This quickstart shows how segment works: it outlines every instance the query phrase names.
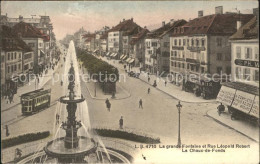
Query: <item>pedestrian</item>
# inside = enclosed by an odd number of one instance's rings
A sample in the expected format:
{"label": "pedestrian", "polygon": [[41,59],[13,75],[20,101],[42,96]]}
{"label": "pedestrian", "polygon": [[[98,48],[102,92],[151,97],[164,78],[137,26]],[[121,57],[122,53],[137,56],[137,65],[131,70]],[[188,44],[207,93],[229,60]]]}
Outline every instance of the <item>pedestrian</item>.
{"label": "pedestrian", "polygon": [[63,86],[63,81],[61,79],[61,86]]}
{"label": "pedestrian", "polygon": [[167,85],[167,81],[165,79],[165,87]]}
{"label": "pedestrian", "polygon": [[110,113],[111,104],[109,101],[107,104],[107,108]]}
{"label": "pedestrian", "polygon": [[10,135],[8,125],[5,126],[6,132],[6,137],[8,137]]}
{"label": "pedestrian", "polygon": [[139,102],[139,108],[142,108],[143,109],[142,103],[142,99],[140,99]]}
{"label": "pedestrian", "polygon": [[17,159],[21,158],[22,154],[22,150],[18,148],[15,149],[16,153],[16,158],[19,158]]}
{"label": "pedestrian", "polygon": [[150,82],[150,76],[148,76],[148,82]]}
{"label": "pedestrian", "polygon": [[119,121],[120,129],[123,129],[123,117],[122,115]]}
{"label": "pedestrian", "polygon": [[221,113],[225,111],[225,107],[222,103],[217,107],[219,116],[221,115]]}
{"label": "pedestrian", "polygon": [[108,97],[105,102],[107,104],[109,102]]}
{"label": "pedestrian", "polygon": [[13,100],[14,94],[12,93],[11,92],[10,103],[13,102],[15,101]]}
{"label": "pedestrian", "polygon": [[150,86],[148,89],[148,94],[150,94]]}

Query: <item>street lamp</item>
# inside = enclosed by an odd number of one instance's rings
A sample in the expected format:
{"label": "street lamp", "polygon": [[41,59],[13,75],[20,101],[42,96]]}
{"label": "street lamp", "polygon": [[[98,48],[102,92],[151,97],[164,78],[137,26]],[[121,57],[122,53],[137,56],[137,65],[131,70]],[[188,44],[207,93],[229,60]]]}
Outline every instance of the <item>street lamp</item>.
{"label": "street lamp", "polygon": [[180,111],[182,107],[181,103],[180,105],[180,100],[176,106],[178,110],[179,116],[179,120],[178,133],[178,144],[177,144],[179,148],[181,148],[181,144],[180,131]]}

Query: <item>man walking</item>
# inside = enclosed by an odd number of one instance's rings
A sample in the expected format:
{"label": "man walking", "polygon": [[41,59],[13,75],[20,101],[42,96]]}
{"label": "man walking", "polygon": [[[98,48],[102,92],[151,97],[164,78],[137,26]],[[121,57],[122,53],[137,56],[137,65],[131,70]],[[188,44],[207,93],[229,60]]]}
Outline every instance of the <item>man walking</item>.
{"label": "man walking", "polygon": [[120,129],[123,129],[123,117],[122,115],[119,121]]}
{"label": "man walking", "polygon": [[150,81],[150,76],[148,76],[148,84]]}
{"label": "man walking", "polygon": [[165,87],[167,85],[167,81],[165,79]]}
{"label": "man walking", "polygon": [[142,99],[140,99],[139,102],[139,108],[142,108],[143,109],[142,103]]}
{"label": "man walking", "polygon": [[6,132],[6,137],[8,137],[10,135],[8,125],[5,126]]}
{"label": "man walking", "polygon": [[148,94],[150,94],[150,86],[148,89]]}

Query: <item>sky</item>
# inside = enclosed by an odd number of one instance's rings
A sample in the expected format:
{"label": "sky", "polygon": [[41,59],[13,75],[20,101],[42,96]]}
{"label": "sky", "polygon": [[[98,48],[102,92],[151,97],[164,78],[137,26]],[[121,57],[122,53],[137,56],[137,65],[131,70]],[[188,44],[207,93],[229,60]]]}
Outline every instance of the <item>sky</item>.
{"label": "sky", "polygon": [[40,15],[49,15],[54,28],[54,32],[57,39],[61,39],[67,35],[65,34],[72,34],[82,27],[87,30],[93,32],[100,29],[104,26],[108,26],[110,27],[115,26],[124,19],[128,19],[133,18],[136,23],[141,26],[154,27],[156,27],[151,25],[160,25],[163,21],[168,22],[172,19],[176,20],[181,19],[189,20],[197,17],[199,9],[204,11],[204,15],[214,14],[216,6],[223,6],[224,12],[229,11],[236,11],[236,7],[242,13],[252,13],[252,9],[258,7],[258,1],[22,1],[1,1],[1,15],[5,15],[7,13],[8,17],[12,17],[15,18],[21,15],[25,18],[31,17],[31,15],[36,15],[37,18]]}

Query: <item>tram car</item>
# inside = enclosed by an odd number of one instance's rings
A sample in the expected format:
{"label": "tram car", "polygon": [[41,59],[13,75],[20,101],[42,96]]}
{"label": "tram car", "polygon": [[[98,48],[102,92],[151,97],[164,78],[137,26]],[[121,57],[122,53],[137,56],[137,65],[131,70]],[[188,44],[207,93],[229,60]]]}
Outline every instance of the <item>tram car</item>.
{"label": "tram car", "polygon": [[51,94],[51,89],[44,90],[43,88],[30,92],[26,93],[21,95],[21,102],[22,110],[22,114],[27,115],[39,112],[41,110],[46,108],[50,106]]}

